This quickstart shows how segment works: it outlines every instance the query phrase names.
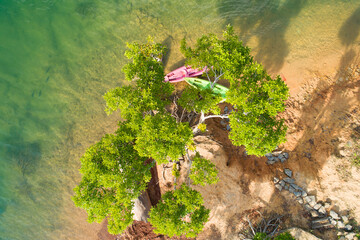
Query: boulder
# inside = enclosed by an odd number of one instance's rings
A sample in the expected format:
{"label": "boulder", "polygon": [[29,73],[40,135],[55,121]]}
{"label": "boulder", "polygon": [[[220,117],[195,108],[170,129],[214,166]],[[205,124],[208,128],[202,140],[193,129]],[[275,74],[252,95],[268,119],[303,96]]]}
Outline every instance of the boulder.
{"label": "boulder", "polygon": [[318,203],[313,207],[315,210],[318,210],[323,206],[319,203]]}
{"label": "boulder", "polygon": [[314,207],[316,204],[316,200],[315,196],[307,196],[303,199],[312,207]]}
{"label": "boulder", "polygon": [[337,223],[337,227],[341,229],[344,229],[345,227],[345,225],[342,221],[338,221]]}
{"label": "boulder", "polygon": [[344,223],[348,223],[349,221],[348,217],[346,216],[341,216],[342,219]]}
{"label": "boulder", "polygon": [[295,183],[295,180],[287,177],[288,178],[284,178],[283,180],[288,183],[291,184],[291,183]]}
{"label": "boulder", "polygon": [[319,213],[323,215],[325,215],[326,214],[326,210],[325,210],[324,206],[321,206],[318,210]]}
{"label": "boulder", "polygon": [[297,240],[320,240],[322,239],[318,238],[312,234],[303,230],[304,229],[296,228],[292,228],[285,230],[288,232]]}
{"label": "boulder", "polygon": [[347,224],[345,227],[346,232],[347,231],[351,231],[353,227],[351,225]]}
{"label": "boulder", "polygon": [[273,160],[269,160],[268,159],[267,164],[271,165],[277,162]]}
{"label": "boulder", "polygon": [[301,196],[301,192],[297,191],[295,191],[294,194],[296,197],[300,197]]}
{"label": "boulder", "polygon": [[278,182],[276,185],[275,183],[275,187],[280,191],[282,191],[282,187],[283,188]]}
{"label": "boulder", "polygon": [[333,219],[338,220],[341,218],[339,216],[335,211],[331,210],[330,213],[330,215]]}
{"label": "boulder", "polygon": [[284,172],[287,176],[291,178],[292,176],[292,171],[289,169],[285,168],[284,171]]}
{"label": "boulder", "polygon": [[353,240],[355,238],[356,234],[357,233],[349,233],[344,237],[349,240]]}
{"label": "boulder", "polygon": [[315,210],[310,210],[310,213],[313,218],[319,217],[319,213]]}
{"label": "boulder", "polygon": [[337,221],[332,218],[329,219],[329,220],[332,225],[335,226],[337,225]]}
{"label": "boulder", "polygon": [[282,180],[278,183],[283,187],[285,186],[285,181]]}

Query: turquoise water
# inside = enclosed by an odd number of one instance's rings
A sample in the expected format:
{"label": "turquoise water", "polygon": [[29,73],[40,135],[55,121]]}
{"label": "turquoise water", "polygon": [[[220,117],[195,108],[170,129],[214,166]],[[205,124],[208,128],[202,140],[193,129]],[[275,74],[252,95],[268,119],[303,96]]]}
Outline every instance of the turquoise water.
{"label": "turquoise water", "polygon": [[79,158],[86,148],[100,138],[103,134],[114,130],[118,116],[106,117],[102,96],[109,88],[123,84],[120,68],[126,61],[123,56],[126,41],[144,41],[148,35],[154,36],[155,40],[168,45],[169,51],[164,60],[168,71],[184,64],[178,49],[180,41],[185,36],[191,42],[204,33],[213,32],[219,34],[229,22],[233,24],[236,31],[247,44],[253,48],[255,57],[273,72],[285,71],[298,62],[314,62],[323,54],[334,54],[340,57],[355,45],[359,45],[360,3],[356,0],[311,0],[186,0],[182,1],[148,0],[85,0],[81,1],[59,0],[0,0],[0,239],[96,239],[100,226],[88,224],[84,212],[74,207],[71,201],[72,190],[80,178],[78,171],[80,166]]}

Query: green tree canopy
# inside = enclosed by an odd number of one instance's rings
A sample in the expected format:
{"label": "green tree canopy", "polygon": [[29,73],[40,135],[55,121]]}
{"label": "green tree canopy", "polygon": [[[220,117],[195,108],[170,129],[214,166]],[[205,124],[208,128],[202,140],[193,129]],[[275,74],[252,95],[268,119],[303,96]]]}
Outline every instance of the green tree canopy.
{"label": "green tree canopy", "polygon": [[215,96],[210,89],[202,90],[189,86],[187,86],[182,93],[181,96],[178,101],[179,105],[185,109],[190,112],[193,111],[198,113],[202,112],[205,114],[211,113],[215,114],[219,114],[220,113],[220,109],[218,105],[218,103],[223,99],[219,96]]}
{"label": "green tree canopy", "polygon": [[185,39],[182,40],[181,45],[181,50],[187,59],[187,64],[201,69],[205,67],[209,68],[208,75],[216,77],[223,74],[223,79],[236,80],[240,78],[244,69],[253,62],[253,58],[250,54],[250,48],[244,46],[235,34],[232,27],[228,26],[223,35],[224,40],[219,39],[215,34],[204,35],[198,39],[194,49],[188,47]]}
{"label": "green tree canopy", "polygon": [[213,163],[207,159],[204,158],[203,159],[197,151],[192,161],[190,178],[196,186],[198,183],[199,185],[204,186],[207,184],[214,184],[218,182],[219,180],[218,175],[217,177],[218,171]]}
{"label": "green tree canopy", "polygon": [[185,153],[185,147],[191,144],[193,136],[192,131],[187,122],[183,123],[177,123],[175,119],[168,113],[158,114],[154,116],[149,115],[145,117],[136,139],[136,144],[135,148],[138,152],[140,156],[145,156],[150,157],[157,161],[159,164],[166,163],[170,160],[176,161],[179,157]]}
{"label": "green tree canopy", "polygon": [[201,194],[198,192],[183,184],[179,189],[167,192],[163,195],[161,201],[156,206],[151,208],[149,221],[155,228],[154,232],[157,233],[165,234],[171,237],[184,235],[187,237],[196,237],[203,229],[204,225],[208,220],[209,214],[209,210],[203,206],[203,200]]}
{"label": "green tree canopy", "polygon": [[[106,216],[108,219],[108,229],[110,233],[116,234],[124,230],[127,226],[133,222],[133,215],[131,212],[133,205],[132,200],[136,199],[146,187],[151,178],[151,174],[149,170],[152,165],[146,165],[144,161],[148,158],[141,157],[134,149],[133,142],[124,141],[121,130],[118,133],[105,135],[99,142],[88,148],[86,152],[81,159],[81,166],[80,173],[83,175],[80,183],[74,190],[75,194],[73,198],[75,205],[86,210],[88,214],[88,222],[101,222]],[[124,135],[129,135],[125,131]]]}
{"label": "green tree canopy", "polygon": [[[197,42],[193,48],[186,46],[186,40],[182,41],[181,49],[183,53],[187,58],[187,64],[200,68],[208,67],[209,70],[207,76],[212,85],[221,78],[229,80],[230,84],[230,88],[226,95],[226,101],[234,106],[237,109],[231,113],[229,117],[232,131],[229,136],[235,146],[244,145],[249,154],[262,156],[269,152],[273,151],[278,145],[285,141],[286,127],[282,120],[277,119],[277,114],[285,109],[285,101],[288,97],[288,87],[279,76],[272,78],[261,65],[256,62],[250,54],[250,49],[244,46],[235,34],[233,28],[228,26],[223,35],[224,40],[218,39],[217,35],[211,34],[202,36]],[[211,109],[214,109],[214,103],[210,100],[208,104],[199,104],[192,99],[206,99],[205,95],[200,92],[196,94],[185,92],[187,95],[181,99],[180,105],[188,109],[191,107],[196,111],[202,110],[202,115],[200,122],[212,116],[204,116],[205,113],[209,113]]]}
{"label": "green tree canopy", "polygon": [[285,141],[286,128],[282,120],[279,121],[274,117],[264,114],[258,117],[254,117],[252,113],[245,114],[240,111],[235,111],[230,114],[230,124],[231,130],[229,134],[229,137],[234,145],[239,146],[244,145],[248,154],[251,155],[263,156],[267,153],[271,152],[276,148],[278,144]]}

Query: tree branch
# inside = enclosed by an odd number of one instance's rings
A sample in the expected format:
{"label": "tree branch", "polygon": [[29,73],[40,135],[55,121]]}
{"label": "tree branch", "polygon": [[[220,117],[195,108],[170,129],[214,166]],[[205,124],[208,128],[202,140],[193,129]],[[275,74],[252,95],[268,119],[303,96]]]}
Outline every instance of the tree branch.
{"label": "tree branch", "polygon": [[205,119],[214,118],[218,118],[216,117],[224,119],[225,118],[229,118],[229,115],[227,114],[223,114],[221,115],[211,115],[204,117],[203,121],[207,120]]}

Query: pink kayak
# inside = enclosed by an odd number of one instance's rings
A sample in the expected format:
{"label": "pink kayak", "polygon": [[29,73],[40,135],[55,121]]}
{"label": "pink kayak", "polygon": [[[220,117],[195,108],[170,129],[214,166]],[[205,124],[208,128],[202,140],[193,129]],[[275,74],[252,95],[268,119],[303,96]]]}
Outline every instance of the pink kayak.
{"label": "pink kayak", "polygon": [[178,82],[183,81],[185,77],[192,77],[201,75],[205,72],[206,68],[206,67],[203,69],[199,71],[198,69],[193,69],[189,66],[183,66],[171,72],[165,76],[164,81],[173,83],[174,82]]}

